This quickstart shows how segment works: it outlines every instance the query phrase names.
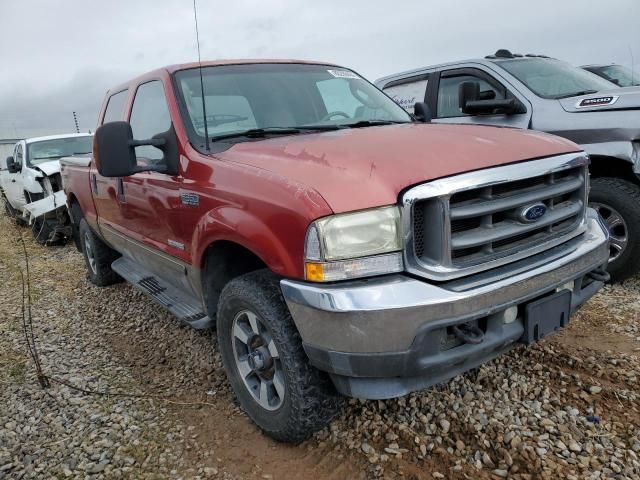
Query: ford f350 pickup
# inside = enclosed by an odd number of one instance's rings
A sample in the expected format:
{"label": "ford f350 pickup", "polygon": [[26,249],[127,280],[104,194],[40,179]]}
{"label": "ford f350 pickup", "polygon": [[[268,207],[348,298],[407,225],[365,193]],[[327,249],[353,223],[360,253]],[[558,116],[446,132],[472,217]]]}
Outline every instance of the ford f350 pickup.
{"label": "ford f350 pickup", "polygon": [[377,399],[396,397],[441,382],[488,361],[519,343],[531,343],[567,325],[571,313],[604,285],[608,257],[607,232],[595,212],[587,207],[588,157],[572,142],[547,134],[494,127],[421,124],[358,74],[341,66],[291,61],[226,61],[171,66],[143,75],[106,93],[91,159],[63,161],[63,182],[91,281],[102,287],[123,278],[196,328],[216,327],[217,343],[230,382],[245,412],[272,438],[297,442],[326,425],[339,409],[343,396]]}

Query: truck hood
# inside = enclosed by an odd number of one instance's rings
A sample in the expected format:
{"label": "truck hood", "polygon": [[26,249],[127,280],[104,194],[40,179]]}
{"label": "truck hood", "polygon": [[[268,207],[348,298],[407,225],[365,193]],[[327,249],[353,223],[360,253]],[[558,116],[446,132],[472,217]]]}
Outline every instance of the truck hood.
{"label": "truck hood", "polygon": [[47,176],[60,172],[60,160],[52,160],[46,162],[40,163],[31,167],[34,170],[39,171],[43,173]]}
{"label": "truck hood", "polygon": [[325,199],[333,211],[337,213],[396,203],[402,190],[410,186],[434,179],[479,169],[553,155],[580,151],[579,147],[568,140],[538,132],[496,127],[441,124],[409,124],[350,129],[293,136],[283,136],[257,141],[239,143],[218,156],[222,159],[249,165],[275,173],[293,182],[313,188]]}
{"label": "truck hood", "polygon": [[599,92],[598,93],[567,98],[558,100],[565,111],[570,113],[585,112],[590,112],[606,110],[629,110],[640,109],[640,87],[636,86],[630,87],[616,88]]}

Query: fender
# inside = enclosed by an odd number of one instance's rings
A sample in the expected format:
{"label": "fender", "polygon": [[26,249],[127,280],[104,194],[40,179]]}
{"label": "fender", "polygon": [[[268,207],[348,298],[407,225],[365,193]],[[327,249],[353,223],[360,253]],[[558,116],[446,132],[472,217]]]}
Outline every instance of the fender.
{"label": "fender", "polygon": [[21,175],[23,183],[23,189],[31,193],[45,193],[41,185],[38,180],[39,179],[44,177],[44,174],[34,169],[28,167],[23,169]]}
{"label": "fender", "polygon": [[624,141],[613,141],[607,142],[584,144],[582,146],[589,155],[596,156],[614,157],[621,160],[631,163],[635,174],[640,174],[640,142]]}
{"label": "fender", "polygon": [[[200,219],[192,237],[193,265],[197,268],[202,268],[205,253],[208,247],[215,242],[223,240],[233,242],[238,244],[255,254],[274,272],[281,275],[290,277],[299,275],[303,265],[297,265],[291,253],[281,240],[282,235],[277,234],[259,218],[248,211],[232,206],[227,205],[210,211]],[[299,241],[302,249],[304,242],[304,231]]]}

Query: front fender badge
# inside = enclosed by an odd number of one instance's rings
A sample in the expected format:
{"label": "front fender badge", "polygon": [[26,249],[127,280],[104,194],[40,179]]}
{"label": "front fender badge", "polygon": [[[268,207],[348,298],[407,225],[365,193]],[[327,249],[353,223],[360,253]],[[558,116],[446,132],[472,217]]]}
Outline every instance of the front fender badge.
{"label": "front fender badge", "polygon": [[180,195],[181,201],[183,205],[192,206],[198,206],[199,204],[199,195],[195,193],[181,193]]}
{"label": "front fender badge", "polygon": [[583,108],[597,106],[601,106],[612,105],[618,100],[619,96],[614,96],[604,96],[588,98],[580,100],[576,105],[576,108]]}

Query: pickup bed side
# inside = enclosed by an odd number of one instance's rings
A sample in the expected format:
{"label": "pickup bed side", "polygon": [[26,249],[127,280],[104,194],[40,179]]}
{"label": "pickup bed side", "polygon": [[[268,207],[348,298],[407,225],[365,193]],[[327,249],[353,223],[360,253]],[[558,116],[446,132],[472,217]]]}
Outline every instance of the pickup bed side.
{"label": "pickup bed side", "polygon": [[[67,195],[67,202],[70,207],[70,211],[74,214],[74,205],[77,205],[82,215],[93,227],[97,227],[97,215],[92,197],[89,170],[89,166],[91,162],[90,157],[76,158],[69,157],[61,159],[61,170],[63,181]],[[73,220],[79,223],[79,218],[74,217]]]}

